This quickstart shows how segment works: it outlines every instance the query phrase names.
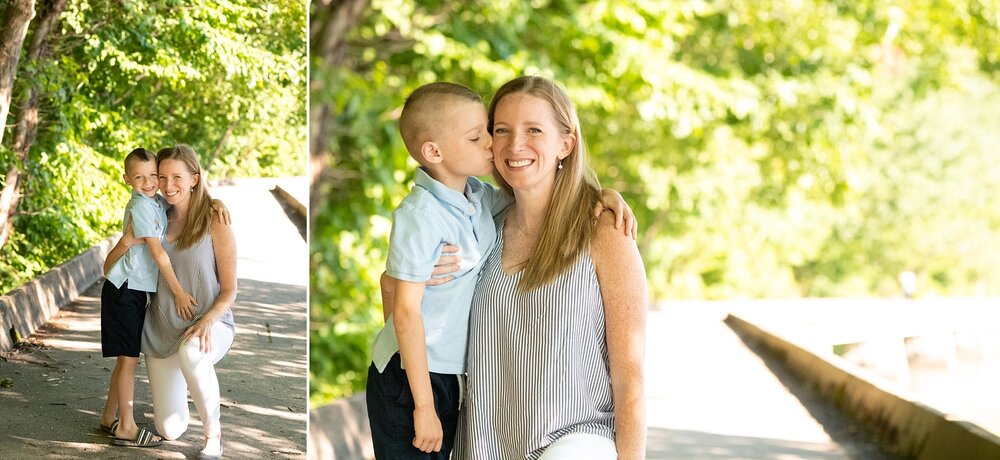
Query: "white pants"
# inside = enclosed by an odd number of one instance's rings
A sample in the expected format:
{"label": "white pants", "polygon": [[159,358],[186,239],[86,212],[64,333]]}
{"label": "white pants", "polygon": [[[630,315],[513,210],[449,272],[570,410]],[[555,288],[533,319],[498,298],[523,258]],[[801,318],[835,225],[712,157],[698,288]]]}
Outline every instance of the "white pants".
{"label": "white pants", "polygon": [[173,355],[163,359],[146,356],[147,368],[151,388],[155,425],[159,434],[168,440],[178,439],[186,430],[191,419],[186,395],[189,389],[203,425],[203,430],[206,437],[221,437],[220,412],[220,390],[214,366],[227,352],[233,343],[234,333],[232,328],[217,321],[211,328],[211,351],[205,354],[199,350],[200,342],[197,336],[182,344],[180,349]]}
{"label": "white pants", "polygon": [[548,446],[539,460],[577,460],[582,458],[597,460],[612,460],[617,459],[617,454],[615,442],[609,438],[599,435],[587,433],[572,433],[558,439]]}

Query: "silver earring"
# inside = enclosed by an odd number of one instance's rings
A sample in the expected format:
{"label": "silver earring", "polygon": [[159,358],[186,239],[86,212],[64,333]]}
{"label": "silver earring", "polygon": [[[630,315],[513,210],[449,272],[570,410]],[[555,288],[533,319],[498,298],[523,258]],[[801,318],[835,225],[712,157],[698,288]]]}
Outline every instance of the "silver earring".
{"label": "silver earring", "polygon": [[562,169],[563,169],[562,159],[560,159],[558,165],[557,169],[561,170]]}

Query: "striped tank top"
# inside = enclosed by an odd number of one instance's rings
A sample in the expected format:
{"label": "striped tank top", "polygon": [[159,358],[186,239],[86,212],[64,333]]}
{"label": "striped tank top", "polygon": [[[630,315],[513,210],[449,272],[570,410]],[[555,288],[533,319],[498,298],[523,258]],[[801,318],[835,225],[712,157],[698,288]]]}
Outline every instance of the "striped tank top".
{"label": "striped tank top", "polygon": [[[173,295],[162,273],[159,275],[156,293],[152,300],[145,316],[141,347],[143,353],[156,358],[166,358],[176,353],[180,347],[184,332],[212,307],[221,290],[217,272],[215,254],[210,231],[206,231],[204,236],[190,248],[179,250],[170,242],[163,238],[163,247],[169,258],[176,276],[182,288],[196,299],[195,318],[190,321],[181,318],[177,313]],[[230,308],[217,320],[235,330],[235,321]]]}
{"label": "striped tank top", "polygon": [[614,407],[608,361],[603,300],[589,250],[583,251],[575,262],[550,284],[524,294],[516,290],[521,274],[508,275],[502,268],[504,212],[496,217],[498,242],[486,261],[476,288],[471,311],[468,357],[468,397],[456,448],[456,458],[475,459],[537,459],[554,440],[571,433],[591,433],[614,439]]}

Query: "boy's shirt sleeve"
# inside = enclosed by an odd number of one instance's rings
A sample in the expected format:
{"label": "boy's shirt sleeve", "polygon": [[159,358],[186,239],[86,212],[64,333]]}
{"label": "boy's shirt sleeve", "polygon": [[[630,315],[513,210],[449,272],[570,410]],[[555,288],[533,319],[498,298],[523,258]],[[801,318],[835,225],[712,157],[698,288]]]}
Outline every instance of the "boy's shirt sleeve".
{"label": "boy's shirt sleeve", "polygon": [[492,184],[487,182],[483,182],[483,186],[484,192],[483,197],[484,209],[488,210],[492,216],[496,216],[501,212],[514,203],[514,197],[503,190]]}
{"label": "boy's shirt sleeve", "polygon": [[428,209],[412,207],[401,207],[394,212],[386,269],[387,275],[400,280],[421,283],[425,282],[431,278],[434,267],[440,257],[443,243],[443,234],[437,222],[441,219]]}
{"label": "boy's shirt sleeve", "polygon": [[166,222],[162,222],[158,212],[153,203],[145,200],[141,200],[130,210],[133,234],[137,238],[155,237],[157,238],[162,237]]}

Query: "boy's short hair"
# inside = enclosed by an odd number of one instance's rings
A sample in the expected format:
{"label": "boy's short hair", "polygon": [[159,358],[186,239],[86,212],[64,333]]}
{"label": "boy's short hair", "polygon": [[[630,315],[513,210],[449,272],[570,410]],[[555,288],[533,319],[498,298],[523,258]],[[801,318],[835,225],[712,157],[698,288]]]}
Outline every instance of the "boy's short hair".
{"label": "boy's short hair", "polygon": [[423,160],[419,152],[422,142],[435,133],[435,129],[440,127],[441,121],[438,114],[450,104],[458,100],[465,100],[483,103],[480,95],[468,87],[459,84],[447,82],[435,82],[420,86],[409,95],[404,104],[399,121],[399,128],[401,136],[407,149],[413,158],[422,164]]}
{"label": "boy's short hair", "polygon": [[124,162],[124,167],[126,172],[128,171],[129,165],[135,162],[140,162],[155,161],[156,159],[155,155],[150,151],[140,147],[133,150],[125,157]]}

